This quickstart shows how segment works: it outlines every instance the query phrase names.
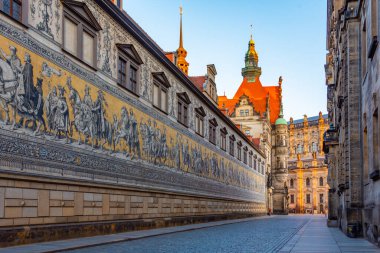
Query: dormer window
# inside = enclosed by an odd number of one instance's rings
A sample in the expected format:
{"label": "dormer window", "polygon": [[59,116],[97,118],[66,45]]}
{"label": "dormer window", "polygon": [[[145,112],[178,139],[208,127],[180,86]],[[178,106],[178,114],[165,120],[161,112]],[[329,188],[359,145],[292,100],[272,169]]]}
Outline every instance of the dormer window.
{"label": "dormer window", "polygon": [[231,135],[229,139],[229,152],[231,156],[234,156],[235,150],[234,152],[235,148],[235,139],[234,135]]}
{"label": "dormer window", "polygon": [[88,8],[85,3],[68,0],[63,1],[64,6],[63,29],[63,49],[67,52],[91,67],[96,68],[97,56],[97,32],[102,29]]}
{"label": "dormer window", "polygon": [[167,113],[168,103],[168,90],[170,87],[169,81],[168,80],[163,72],[157,72],[152,74],[153,76],[153,106],[161,111],[165,113]]}
{"label": "dormer window", "polygon": [[216,129],[218,125],[216,120],[214,117],[213,119],[209,121],[209,141],[213,144],[215,145],[216,143]]}
{"label": "dormer window", "polygon": [[202,106],[198,108],[195,108],[195,132],[199,135],[203,137],[204,135],[204,118],[206,115],[206,114]]}
{"label": "dormer window", "polygon": [[237,156],[238,160],[240,160],[241,162],[242,158],[242,144],[240,140],[237,144]]}
{"label": "dormer window", "polygon": [[119,53],[118,64],[118,84],[129,91],[130,91],[136,95],[138,95],[139,91],[139,87],[140,65],[143,63],[133,45],[129,44],[118,44],[117,46],[119,50],[118,55]]}
{"label": "dormer window", "polygon": [[227,133],[228,133],[226,128],[224,127],[225,128],[221,128],[220,131],[220,147],[224,152],[226,149],[226,139]]}
{"label": "dormer window", "polygon": [[188,127],[188,120],[189,112],[188,114],[189,109],[189,105],[191,102],[186,92],[182,92],[184,93],[179,93],[177,94],[178,102],[178,106],[177,110],[178,110],[177,118],[178,122],[187,127]]}

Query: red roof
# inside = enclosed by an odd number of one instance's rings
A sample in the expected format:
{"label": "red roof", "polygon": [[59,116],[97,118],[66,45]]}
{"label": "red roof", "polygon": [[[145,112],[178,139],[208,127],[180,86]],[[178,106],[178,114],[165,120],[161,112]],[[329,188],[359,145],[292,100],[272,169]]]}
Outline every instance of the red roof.
{"label": "red roof", "polygon": [[264,86],[263,87],[258,77],[254,82],[250,82],[244,77],[243,81],[232,99],[229,99],[225,96],[218,96],[218,103],[220,110],[228,110],[229,117],[235,110],[236,105],[239,101],[239,98],[244,94],[249,97],[250,100],[253,105],[256,112],[260,113],[261,117],[266,111],[267,95],[269,95],[270,123],[274,124],[278,117],[280,112],[280,86]]}
{"label": "red roof", "polygon": [[203,85],[206,81],[206,77],[204,76],[189,76],[189,78],[198,89],[203,92]]}
{"label": "red roof", "polygon": [[174,62],[175,52],[165,52],[165,56],[174,64]]}

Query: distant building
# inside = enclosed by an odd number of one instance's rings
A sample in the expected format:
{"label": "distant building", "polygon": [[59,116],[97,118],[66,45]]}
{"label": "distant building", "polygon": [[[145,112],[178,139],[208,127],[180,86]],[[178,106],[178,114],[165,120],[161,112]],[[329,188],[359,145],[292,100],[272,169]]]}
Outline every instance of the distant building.
{"label": "distant building", "polygon": [[242,71],[243,80],[232,99],[228,99],[225,95],[218,97],[218,105],[220,110],[226,115],[249,137],[255,142],[259,144],[260,148],[266,155],[266,174],[268,178],[267,189],[267,197],[268,209],[276,213],[287,213],[286,188],[288,145],[287,122],[283,119],[282,108],[282,77],[279,78],[278,86],[263,86],[260,81],[261,69],[258,64],[258,54],[255,48],[255,43],[251,35],[245,59],[245,65]]}
{"label": "distant building", "polygon": [[327,166],[325,163],[325,157],[322,149],[323,141],[323,135],[328,126],[327,115],[323,115],[320,112],[318,116],[308,118],[305,114],[303,119],[296,120],[290,119],[289,126],[289,141],[290,145],[289,152],[288,168],[289,172],[288,183],[288,188],[289,212],[300,213],[323,213],[327,212],[328,202],[328,191],[329,187],[327,183]]}

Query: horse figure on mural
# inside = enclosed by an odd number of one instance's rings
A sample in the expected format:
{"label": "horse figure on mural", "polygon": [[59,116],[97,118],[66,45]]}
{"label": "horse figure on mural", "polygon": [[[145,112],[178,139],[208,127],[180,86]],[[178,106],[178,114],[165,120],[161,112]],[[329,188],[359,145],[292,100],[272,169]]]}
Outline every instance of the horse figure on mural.
{"label": "horse figure on mural", "polygon": [[37,79],[37,87],[34,86],[33,81],[33,66],[31,62],[31,58],[29,54],[25,52],[25,63],[23,67],[17,53],[17,49],[10,45],[10,55],[8,55],[0,48],[0,103],[5,113],[5,123],[10,125],[9,107],[12,107],[12,129],[14,129],[16,125],[16,113],[20,115],[20,119],[19,126],[22,127],[24,123],[24,119],[28,118],[24,125],[28,127],[28,123],[32,121],[35,128],[34,134],[38,133],[42,124],[46,132],[46,125],[43,116],[43,104],[44,102],[42,92],[42,79]]}
{"label": "horse figure on mural", "polygon": [[[91,109],[92,101],[89,101],[89,88],[90,87],[86,86],[85,91],[86,95],[84,100],[82,101],[78,92],[76,89],[74,89],[71,83],[71,78],[69,77],[66,83],[69,89],[69,98],[71,106],[73,110],[74,116],[74,120],[70,126],[71,130],[70,132],[72,136],[73,132],[73,126],[79,135],[78,140],[78,145],[82,145],[82,135],[86,136],[84,142],[86,143],[87,139],[90,137],[92,141],[92,147],[95,148],[95,128],[93,118],[93,114]],[[86,100],[87,95],[87,102]],[[91,102],[91,104],[88,103]]]}

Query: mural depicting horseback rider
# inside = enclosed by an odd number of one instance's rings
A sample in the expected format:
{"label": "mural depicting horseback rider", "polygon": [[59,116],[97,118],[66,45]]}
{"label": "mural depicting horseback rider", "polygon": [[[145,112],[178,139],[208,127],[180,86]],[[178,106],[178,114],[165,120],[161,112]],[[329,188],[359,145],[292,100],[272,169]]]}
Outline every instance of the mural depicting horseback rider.
{"label": "mural depicting horseback rider", "polygon": [[[16,119],[15,100],[16,91],[19,87],[19,83],[23,83],[21,74],[22,70],[22,65],[20,60],[17,54],[17,49],[12,46],[9,47],[10,55],[7,55],[0,47],[0,102],[5,112],[5,123],[8,124],[10,123],[9,110],[9,104],[13,109],[13,113],[12,115],[13,119],[12,128],[14,128]],[[18,91],[19,94],[23,93],[23,91]]]}

